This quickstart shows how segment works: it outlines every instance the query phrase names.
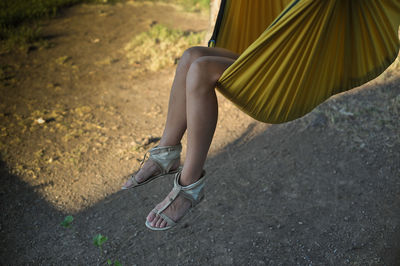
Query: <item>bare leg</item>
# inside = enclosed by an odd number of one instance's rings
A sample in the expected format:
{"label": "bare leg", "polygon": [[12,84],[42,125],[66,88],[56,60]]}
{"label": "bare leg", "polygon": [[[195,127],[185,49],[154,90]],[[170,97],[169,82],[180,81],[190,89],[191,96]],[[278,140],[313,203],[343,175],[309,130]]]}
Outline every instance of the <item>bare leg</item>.
{"label": "bare leg", "polygon": [[200,57],[209,56],[227,57],[228,58],[236,59],[239,56],[228,50],[219,48],[197,47],[192,47],[185,51],[179,64],[176,70],[175,78],[171,90],[166,125],[160,142],[160,146],[169,146],[179,144],[187,127],[186,114],[186,96],[187,74],[192,63]]}
{"label": "bare leg", "polygon": [[[159,146],[170,146],[179,144],[187,127],[186,110],[186,82],[189,69],[192,63],[200,57],[209,56],[218,56],[235,59],[239,56],[228,50],[220,48],[196,47],[192,47],[185,51],[178,65],[171,90],[166,124]],[[142,182],[159,171],[158,167],[151,161],[147,161],[136,175],[135,177],[138,182]],[[132,184],[128,179],[124,186],[128,187]],[[180,165],[174,165],[172,169],[176,169]]]}
{"label": "bare leg", "polygon": [[[199,179],[202,171],[215,129],[218,115],[218,108],[215,87],[217,81],[222,74],[235,60],[230,58],[211,56],[206,56],[198,59],[191,65],[187,75],[186,84],[186,103],[187,125],[188,136],[187,153],[185,162],[180,181],[181,185],[186,186],[195,182]],[[181,217],[190,206],[190,201],[180,196],[163,212],[177,222]],[[148,215],[147,220],[155,227],[164,227],[168,224],[160,217],[152,212]],[[156,208],[160,208],[165,202],[161,202]],[[169,200],[167,197],[164,201]]]}

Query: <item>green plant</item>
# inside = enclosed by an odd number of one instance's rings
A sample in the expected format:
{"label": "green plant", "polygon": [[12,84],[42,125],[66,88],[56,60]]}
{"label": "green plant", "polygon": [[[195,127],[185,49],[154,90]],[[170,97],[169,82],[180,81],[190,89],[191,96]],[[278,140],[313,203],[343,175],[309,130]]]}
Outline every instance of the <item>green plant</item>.
{"label": "green plant", "polygon": [[[119,261],[115,261],[114,264],[114,266],[122,266],[122,265]],[[109,258],[107,261],[108,266],[109,265],[113,264],[112,263],[112,262]]]}
{"label": "green plant", "polygon": [[180,5],[185,11],[194,12],[207,12],[209,9],[210,4],[210,0],[134,0],[140,2],[146,1],[157,2],[163,2]]}
{"label": "green plant", "polygon": [[62,227],[66,228],[70,227],[74,219],[73,216],[69,215],[67,216],[66,216],[61,224],[61,226],[64,226]]}
{"label": "green plant", "polygon": [[[97,234],[93,239],[93,244],[100,249],[101,254],[104,255],[103,251],[102,246],[108,239],[108,237],[104,236],[101,234]],[[122,266],[122,265],[119,261],[115,261],[114,264],[114,266]],[[109,265],[113,264],[112,263],[111,259],[107,259],[107,264]]]}
{"label": "green plant", "polygon": [[179,58],[182,54],[184,50],[191,46],[200,44],[204,38],[204,32],[193,32],[189,31],[185,32],[181,30],[168,28],[169,27],[159,24],[158,24],[150,28],[150,30],[137,35],[125,46],[126,55],[132,65],[139,66],[141,70],[156,71],[165,67],[173,65]]}
{"label": "green plant", "polygon": [[102,246],[108,239],[108,238],[100,234],[97,234],[93,239],[93,244],[97,247],[102,251]]}
{"label": "green plant", "polygon": [[[93,239],[93,243],[95,246],[99,248],[101,254],[104,255],[103,251],[102,246],[108,239],[108,237],[104,236],[101,234],[97,234]],[[64,218],[65,219],[61,222],[61,226],[62,226],[65,228],[69,228],[71,225],[74,219],[73,216],[69,215]],[[122,264],[117,260],[115,261],[114,262],[114,266],[122,266]],[[108,266],[112,264],[112,262],[109,258],[107,261]]]}
{"label": "green plant", "polygon": [[210,4],[210,0],[181,0],[177,1],[185,8],[185,10],[193,12],[194,11],[208,11]]}

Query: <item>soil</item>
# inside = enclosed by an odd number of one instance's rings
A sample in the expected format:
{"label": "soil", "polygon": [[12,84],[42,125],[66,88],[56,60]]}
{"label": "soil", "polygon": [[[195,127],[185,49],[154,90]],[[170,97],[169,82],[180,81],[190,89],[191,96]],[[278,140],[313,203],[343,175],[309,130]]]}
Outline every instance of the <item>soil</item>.
{"label": "soil", "polygon": [[[30,47],[25,53],[18,50],[1,54],[0,121],[1,175],[0,198],[1,215],[0,255],[2,265],[106,265],[108,259],[130,265],[400,265],[400,69],[398,61],[377,79],[351,91],[335,96],[301,119],[281,125],[262,124],[248,117],[219,95],[219,121],[206,166],[208,177],[206,199],[175,228],[166,232],[152,232],[144,226],[146,214],[171,190],[173,177],[169,176],[134,190],[120,191],[126,175],[137,169],[144,153],[156,143],[162,133],[174,68],[138,75],[125,56],[123,47],[132,37],[158,23],[185,30],[207,30],[209,17],[201,13],[188,13],[170,4],[131,1],[112,5],[78,5],[64,11],[62,15],[43,24],[43,33],[47,44]],[[92,242],[97,233],[109,237],[100,251]],[[68,229],[60,225],[66,215],[73,215],[74,220]]]}

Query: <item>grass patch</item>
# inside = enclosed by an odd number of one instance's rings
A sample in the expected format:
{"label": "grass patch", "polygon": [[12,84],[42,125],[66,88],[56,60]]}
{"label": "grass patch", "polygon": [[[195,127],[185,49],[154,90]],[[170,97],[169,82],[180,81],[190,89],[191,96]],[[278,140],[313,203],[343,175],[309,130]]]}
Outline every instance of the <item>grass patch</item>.
{"label": "grass patch", "polygon": [[[27,50],[33,43],[36,46],[47,46],[46,41],[40,38],[41,28],[39,24],[40,20],[44,18],[50,18],[56,16],[62,8],[68,7],[80,3],[92,3],[113,4],[118,2],[122,2],[127,0],[0,0],[0,40],[2,41],[1,50],[10,51],[17,48]],[[182,6],[185,11],[198,12],[208,11],[210,0],[143,0],[154,2],[161,1]],[[134,0],[137,1],[143,1],[141,0]]]}
{"label": "grass patch", "polygon": [[81,0],[17,0],[19,1],[11,0],[2,0],[0,3],[0,24],[2,29],[19,26],[21,23],[34,20],[40,18],[54,16],[57,12],[59,8],[72,5],[83,1]]}
{"label": "grass patch", "polygon": [[121,0],[0,0],[0,25],[2,29],[7,28],[19,26],[22,23],[32,21],[37,19],[44,18],[54,17],[58,13],[61,8],[68,7],[80,3],[108,3],[112,4],[117,2],[121,2]]}
{"label": "grass patch", "polygon": [[134,0],[136,1],[143,2],[147,1],[148,2],[164,2],[173,4],[177,4],[183,7],[185,11],[194,12],[208,12],[210,5],[210,0]]}
{"label": "grass patch", "polygon": [[142,71],[156,71],[168,66],[176,64],[185,49],[189,48],[191,46],[200,44],[204,38],[205,32],[186,32],[175,29],[171,29],[163,25],[157,24],[148,31],[135,36],[125,47],[126,55],[129,59],[130,63],[132,64]]}
{"label": "grass patch", "polygon": [[39,40],[41,28],[39,27],[37,22],[39,19],[52,17],[56,15],[60,8],[72,5],[83,1],[81,0],[17,0],[19,1],[11,0],[2,0],[0,3],[0,39],[5,41],[3,49],[10,50],[17,47],[25,48],[28,44],[33,43]]}
{"label": "grass patch", "polygon": [[185,9],[189,11],[208,11],[210,6],[210,0],[178,0],[179,3],[184,6]]}
{"label": "grass patch", "polygon": [[80,3],[115,3],[123,0],[0,0],[0,38],[3,42],[2,48],[7,51],[17,48],[25,48],[30,44],[40,41],[40,35],[41,29],[39,25],[40,19],[54,17],[59,13],[60,9]]}
{"label": "grass patch", "polygon": [[2,27],[0,30],[1,40],[5,40],[4,47],[7,50],[11,50],[16,47],[20,46],[24,48],[29,44],[34,43],[40,40],[40,36],[41,28],[36,24],[30,26],[24,25],[19,26],[15,27]]}

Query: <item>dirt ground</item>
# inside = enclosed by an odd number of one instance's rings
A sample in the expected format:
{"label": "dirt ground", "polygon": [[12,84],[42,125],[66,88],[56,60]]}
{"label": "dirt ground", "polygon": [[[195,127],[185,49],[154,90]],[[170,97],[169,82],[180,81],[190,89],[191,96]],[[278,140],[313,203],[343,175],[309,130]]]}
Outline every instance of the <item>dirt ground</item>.
{"label": "dirt ground", "polygon": [[[108,259],[129,265],[400,265],[400,66],[399,61],[377,79],[361,87],[334,97],[303,118],[281,125],[262,124],[248,117],[219,95],[220,117],[206,167],[208,177],[205,200],[173,230],[166,232],[151,232],[144,226],[145,216],[172,188],[172,175],[135,190],[120,191],[124,176],[136,169],[145,151],[154,146],[162,131],[174,69],[168,68],[155,74],[147,73],[139,76],[125,56],[123,47],[132,37],[157,23],[184,30],[205,31],[209,25],[206,14],[185,12],[172,5],[130,2],[113,5],[81,5],[65,10],[60,17],[44,22],[43,31],[47,43],[27,50],[0,54],[0,117],[1,178],[0,195],[0,256],[2,265],[106,265]],[[97,233],[108,237],[102,253],[91,242]],[[65,229],[60,224],[68,214],[75,217],[71,227]]]}

